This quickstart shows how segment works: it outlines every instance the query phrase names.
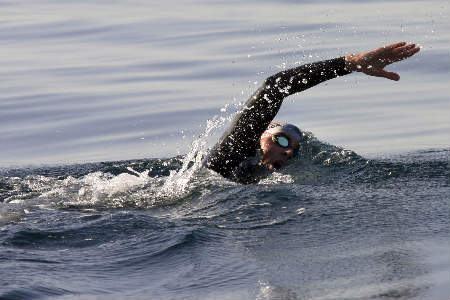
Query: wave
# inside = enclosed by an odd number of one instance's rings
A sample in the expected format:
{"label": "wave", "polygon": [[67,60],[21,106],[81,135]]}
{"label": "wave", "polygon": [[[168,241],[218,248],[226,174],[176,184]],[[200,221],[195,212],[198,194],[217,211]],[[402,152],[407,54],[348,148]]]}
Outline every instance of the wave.
{"label": "wave", "polygon": [[[198,167],[195,160],[201,153],[164,159],[133,160],[90,164],[2,170],[0,176],[0,223],[2,227],[0,243],[16,266],[12,271],[22,283],[10,286],[0,299],[20,299],[74,296],[86,298],[117,293],[142,293],[160,291],[164,297],[211,288],[216,294],[222,285],[226,290],[232,285],[243,282],[250,287],[260,279],[256,299],[294,298],[314,290],[311,298],[336,297],[357,284],[366,288],[354,298],[421,295],[428,285],[415,285],[416,278],[428,280],[421,257],[415,258],[416,250],[396,251],[413,237],[448,238],[448,188],[449,184],[448,149],[431,149],[380,159],[366,159],[351,151],[323,143],[309,134],[300,154],[285,170],[275,173],[256,184],[242,185],[231,182],[208,170]],[[69,265],[75,277],[83,286],[67,284],[67,278],[56,282],[57,289],[42,284],[30,285],[25,269],[34,275],[50,268],[52,279],[66,272],[65,265]],[[385,274],[407,278],[401,281],[384,280]],[[393,264],[392,268],[372,275],[372,271]],[[347,282],[341,290],[333,288],[343,281]],[[289,281],[293,278],[302,284],[290,286]],[[327,269],[327,281],[323,281],[323,268]],[[361,274],[353,277],[355,270]]]}
{"label": "wave", "polygon": [[[202,167],[202,160],[208,150],[208,140],[234,116],[224,107],[222,116],[218,115],[207,122],[206,128],[202,135],[193,141],[187,155],[164,159],[148,159],[56,166],[43,166],[31,168],[6,169],[0,170],[0,221],[14,221],[37,209],[131,209],[163,209],[167,207],[177,207],[169,214],[191,218],[193,211],[198,213],[194,218],[222,219],[223,213],[218,209],[210,209],[216,206],[226,212],[225,219],[232,217],[239,221],[237,226],[222,222],[220,226],[238,228],[256,228],[284,223],[294,218],[305,207],[287,205],[289,212],[280,206],[280,214],[260,219],[245,211],[258,203],[266,203],[276,207],[285,194],[291,197],[294,189],[299,186],[304,190],[311,186],[334,184],[348,185],[365,183],[378,184],[391,179],[406,178],[405,180],[426,178],[430,180],[449,177],[448,163],[449,149],[427,150],[393,158],[368,160],[352,151],[318,141],[311,132],[305,132],[298,156],[283,170],[275,172],[258,183],[244,187],[229,181],[217,174]],[[230,207],[222,207],[225,202],[235,203]],[[265,192],[271,196],[265,198]],[[207,214],[202,215],[206,207]]]}
{"label": "wave", "polygon": [[[171,205],[204,195],[210,195],[225,188],[239,186],[208,170],[201,168],[202,153],[193,151],[191,155],[174,157],[167,159],[155,159],[108,162],[93,164],[14,169],[0,170],[0,199],[4,211],[6,203],[21,205],[23,209],[34,206],[69,208],[75,207],[86,208],[92,207],[97,208],[105,207],[116,208],[131,207],[145,209]],[[386,159],[365,159],[354,152],[320,142],[309,133],[307,141],[302,145],[303,149],[295,160],[283,170],[274,173],[267,178],[260,181],[257,185],[286,184],[291,183],[307,185],[317,185],[340,182],[344,184],[359,183],[377,183],[396,178],[404,178],[409,181],[412,177],[430,180],[449,177],[448,161],[449,149],[435,149],[416,152],[406,155],[393,157]]]}

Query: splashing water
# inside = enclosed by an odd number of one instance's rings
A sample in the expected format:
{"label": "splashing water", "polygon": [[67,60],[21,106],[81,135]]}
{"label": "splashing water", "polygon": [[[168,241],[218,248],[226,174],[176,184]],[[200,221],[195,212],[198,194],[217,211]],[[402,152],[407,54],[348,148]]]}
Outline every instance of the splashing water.
{"label": "splashing water", "polygon": [[[15,211],[29,210],[35,207],[58,207],[65,208],[78,207],[82,208],[97,207],[112,207],[116,208],[127,207],[152,208],[170,205],[176,203],[194,193],[201,195],[211,194],[211,189],[229,182],[202,167],[202,161],[208,150],[207,140],[212,134],[214,130],[219,130],[232,118],[233,114],[226,116],[216,116],[207,122],[206,130],[192,142],[189,153],[184,157],[179,157],[166,160],[149,160],[137,162],[126,162],[104,163],[99,164],[90,169],[86,166],[71,166],[66,170],[62,167],[38,171],[38,175],[34,175],[25,170],[27,175],[23,178],[11,176],[4,178],[1,183],[3,191],[1,201],[6,204],[6,214],[10,214],[11,209]],[[311,133],[304,132],[305,138],[302,151],[296,161],[281,172],[275,172],[259,182],[264,185],[316,182],[321,181],[324,177],[320,166],[327,166],[352,165],[363,159],[352,151],[344,150],[334,146],[324,144],[314,138]],[[79,169],[84,169],[83,174],[73,174]],[[40,175],[43,173],[51,176]],[[58,176],[52,176],[56,172]]]}
{"label": "splashing water", "polygon": [[[6,214],[10,214],[11,209],[19,211],[29,210],[35,207],[58,207],[65,208],[112,207],[116,208],[129,207],[149,208],[170,205],[187,196],[205,182],[205,178],[200,171],[203,165],[202,161],[208,152],[208,140],[212,134],[221,130],[226,123],[230,121],[242,106],[242,102],[234,105],[237,111],[231,112],[227,111],[229,103],[221,111],[223,115],[217,115],[207,121],[205,131],[191,143],[188,153],[183,157],[173,158],[166,160],[153,160],[139,163],[144,165],[136,169],[125,162],[97,163],[90,171],[88,166],[60,166],[56,172],[58,176],[52,176],[55,171],[50,168],[36,168],[36,176],[29,173],[23,178],[11,176],[7,177],[5,182],[0,182],[0,189],[5,185],[7,193],[2,193],[0,200],[9,206],[2,207]],[[205,174],[208,174],[206,182],[214,181],[218,178],[205,169]],[[74,175],[80,167],[85,169],[81,175]],[[181,161],[181,166],[177,167]],[[219,180],[223,182],[223,177]]]}
{"label": "splashing water", "polygon": [[203,160],[207,153],[208,149],[207,141],[209,136],[211,135],[213,131],[223,127],[225,123],[233,117],[233,113],[223,117],[217,115],[207,121],[206,128],[200,136],[192,142],[189,153],[185,157],[181,169],[177,171],[173,170],[165,181],[164,184],[158,193],[158,197],[176,197],[180,197],[188,193],[194,189],[196,185],[193,179],[203,165]]}
{"label": "splashing water", "polygon": [[[148,175],[149,171],[138,172],[129,167],[127,169],[133,174],[123,173],[115,176],[107,173],[99,172],[90,173],[79,180],[72,178],[65,179],[68,185],[73,184],[75,188],[74,191],[77,194],[73,196],[74,201],[61,200],[57,203],[61,206],[66,207],[74,205],[78,206],[107,205],[117,207],[121,207],[125,205],[130,206],[137,206],[141,205],[142,199],[138,201],[137,195],[144,196],[141,191],[145,191],[145,186],[151,186],[152,179]],[[146,193],[150,192],[147,188]]]}

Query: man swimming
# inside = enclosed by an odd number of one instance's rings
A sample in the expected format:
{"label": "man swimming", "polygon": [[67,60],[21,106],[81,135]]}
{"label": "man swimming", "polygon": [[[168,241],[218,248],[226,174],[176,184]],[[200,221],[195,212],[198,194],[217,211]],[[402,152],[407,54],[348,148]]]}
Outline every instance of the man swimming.
{"label": "man swimming", "polygon": [[388,65],[412,56],[421,49],[415,45],[399,42],[361,54],[352,54],[342,57],[304,65],[280,72],[266,79],[263,84],[250,98],[245,104],[243,110],[236,116],[231,125],[208,155],[204,161],[204,165],[228,179],[242,183],[256,182],[269,174],[273,170],[282,168],[287,162],[295,156],[302,141],[302,133],[295,125],[272,122],[278,111],[285,97],[305,90],[327,80],[355,72],[362,72],[368,75],[398,81],[401,77],[396,73],[383,70]]}

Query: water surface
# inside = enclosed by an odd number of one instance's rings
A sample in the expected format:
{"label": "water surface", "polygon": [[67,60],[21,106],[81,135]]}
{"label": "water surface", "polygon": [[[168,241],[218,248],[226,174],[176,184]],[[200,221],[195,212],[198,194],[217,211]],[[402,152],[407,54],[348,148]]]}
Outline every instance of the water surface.
{"label": "water surface", "polygon": [[[206,120],[216,115],[227,105],[226,116],[236,110],[266,77],[282,69],[305,63],[373,49],[385,44],[402,40],[419,43],[424,48],[418,55],[391,68],[402,75],[401,82],[396,82],[354,74],[327,83],[289,98],[278,115],[279,119],[297,124],[325,141],[346,147],[364,155],[448,147],[448,94],[449,66],[447,21],[449,4],[444,1],[335,2],[329,1],[295,3],[288,1],[228,2],[170,1],[151,3],[136,0],[123,2],[37,1],[2,2],[0,40],[2,48],[0,79],[0,166],[52,164],[130,159],[167,157],[188,152],[189,143],[206,128]],[[217,130],[217,136],[226,128],[225,124]]]}
{"label": "water surface", "polygon": [[[448,3],[444,1],[198,1],[175,1],[153,2],[133,0],[127,1],[0,1],[0,250],[0,299],[436,299],[450,298],[449,181],[449,140],[448,103],[449,60]],[[286,100],[277,119],[297,124],[309,134],[299,157],[289,167],[253,185],[238,185],[200,167],[199,161],[228,125],[233,115],[266,77],[287,67],[362,51],[402,40],[421,44],[421,53],[390,68],[401,74],[400,83],[353,74],[327,82]]]}

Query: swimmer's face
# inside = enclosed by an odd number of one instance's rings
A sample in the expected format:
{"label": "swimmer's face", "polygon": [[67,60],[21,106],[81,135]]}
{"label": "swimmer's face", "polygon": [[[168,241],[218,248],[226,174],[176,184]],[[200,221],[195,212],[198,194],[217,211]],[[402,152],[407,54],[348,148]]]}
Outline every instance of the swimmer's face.
{"label": "swimmer's face", "polygon": [[264,164],[268,165],[269,170],[278,169],[282,168],[287,162],[289,160],[294,157],[294,150],[298,149],[299,145],[298,141],[291,135],[286,133],[282,133],[289,141],[289,147],[285,148],[280,145],[272,141],[272,136],[268,136],[261,138],[260,142],[261,148],[263,152],[261,159]]}

